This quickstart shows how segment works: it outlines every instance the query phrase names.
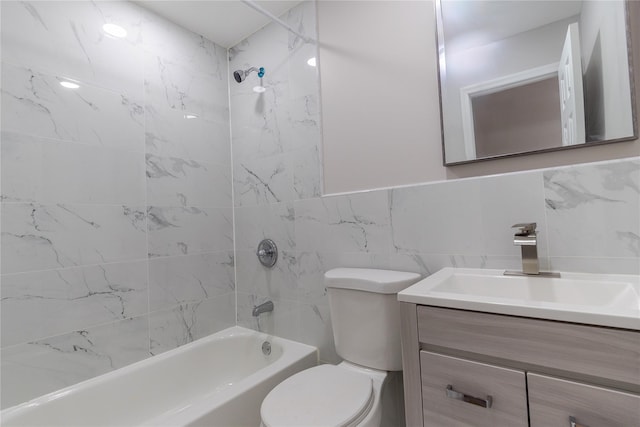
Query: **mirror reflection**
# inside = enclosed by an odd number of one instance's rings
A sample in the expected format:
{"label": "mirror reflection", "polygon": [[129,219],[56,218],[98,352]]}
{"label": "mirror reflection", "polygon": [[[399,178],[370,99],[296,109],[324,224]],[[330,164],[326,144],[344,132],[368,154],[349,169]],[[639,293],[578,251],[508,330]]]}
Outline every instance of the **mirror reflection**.
{"label": "mirror reflection", "polygon": [[455,164],[495,157],[632,139],[636,132],[633,118],[632,85],[629,67],[629,37],[627,29],[627,5],[623,0],[603,1],[523,1],[441,0],[437,5],[437,20],[445,164]]}

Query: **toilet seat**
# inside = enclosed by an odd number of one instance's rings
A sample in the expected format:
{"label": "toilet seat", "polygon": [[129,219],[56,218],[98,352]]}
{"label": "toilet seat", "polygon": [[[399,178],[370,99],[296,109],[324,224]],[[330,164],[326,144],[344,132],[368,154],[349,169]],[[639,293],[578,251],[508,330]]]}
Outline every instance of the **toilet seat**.
{"label": "toilet seat", "polygon": [[374,393],[371,378],[366,375],[333,365],[321,365],[301,372],[290,377],[275,387],[267,396],[262,403],[261,412],[262,423],[266,427],[332,426],[339,427],[353,426],[360,422],[368,413],[373,405],[374,399]]}

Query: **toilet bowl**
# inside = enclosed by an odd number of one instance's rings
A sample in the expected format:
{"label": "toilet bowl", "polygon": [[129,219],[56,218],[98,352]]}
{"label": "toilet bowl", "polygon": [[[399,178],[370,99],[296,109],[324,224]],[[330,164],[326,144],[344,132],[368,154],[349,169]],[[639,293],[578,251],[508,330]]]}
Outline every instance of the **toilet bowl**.
{"label": "toilet bowl", "polygon": [[287,379],[274,388],[264,400],[261,409],[262,426],[267,427],[333,426],[338,427],[375,427],[380,425],[381,413],[381,395],[383,385],[387,376],[386,372],[368,369],[347,362],[343,362],[338,365],[321,365],[306,370]]}
{"label": "toilet bowl", "polygon": [[343,269],[330,270],[325,275],[325,284],[328,292],[336,352],[345,360],[337,365],[320,365],[293,375],[275,387],[265,398],[261,407],[262,427],[379,427],[382,416],[381,398],[388,371],[401,370],[399,307],[396,298],[396,293],[418,281],[421,276],[412,273],[367,269]]}

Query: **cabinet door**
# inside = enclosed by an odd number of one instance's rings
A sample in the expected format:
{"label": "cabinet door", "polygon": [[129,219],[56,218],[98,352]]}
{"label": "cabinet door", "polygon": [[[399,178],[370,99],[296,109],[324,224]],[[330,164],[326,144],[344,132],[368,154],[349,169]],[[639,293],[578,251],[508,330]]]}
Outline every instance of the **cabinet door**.
{"label": "cabinet door", "polygon": [[640,396],[614,390],[536,374],[527,373],[531,427],[571,426],[570,416],[574,418],[575,426],[590,427],[635,427],[640,426]]}
{"label": "cabinet door", "polygon": [[420,355],[423,413],[424,426],[432,427],[469,426],[479,427],[486,426],[504,426],[515,427],[528,425],[527,412],[526,384],[524,372],[442,355],[421,350]]}

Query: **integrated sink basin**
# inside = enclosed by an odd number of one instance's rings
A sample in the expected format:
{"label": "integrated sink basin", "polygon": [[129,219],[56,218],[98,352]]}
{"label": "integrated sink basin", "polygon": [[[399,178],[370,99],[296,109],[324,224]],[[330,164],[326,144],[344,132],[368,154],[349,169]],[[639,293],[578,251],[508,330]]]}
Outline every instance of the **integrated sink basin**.
{"label": "integrated sink basin", "polygon": [[628,275],[612,275],[573,273],[561,273],[561,277],[519,276],[504,276],[504,270],[445,268],[397,294],[399,301],[427,305],[573,322],[640,330],[640,276]]}

